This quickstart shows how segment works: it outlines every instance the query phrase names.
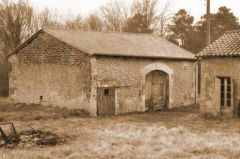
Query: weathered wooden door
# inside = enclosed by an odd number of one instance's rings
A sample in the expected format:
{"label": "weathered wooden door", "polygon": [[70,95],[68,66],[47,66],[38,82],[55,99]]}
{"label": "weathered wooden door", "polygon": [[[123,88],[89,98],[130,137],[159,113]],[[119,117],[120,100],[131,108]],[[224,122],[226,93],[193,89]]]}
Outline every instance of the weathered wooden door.
{"label": "weathered wooden door", "polygon": [[168,83],[167,78],[167,74],[161,71],[153,71],[146,76],[146,96],[146,107],[149,107],[149,109],[157,110],[166,108],[167,107]]}
{"label": "weathered wooden door", "polygon": [[98,88],[98,96],[97,100],[98,110],[98,115],[101,116],[106,116],[115,115],[115,89],[113,88]]}
{"label": "weathered wooden door", "polygon": [[152,101],[153,109],[163,109],[165,107],[166,93],[166,74],[162,72],[158,71],[154,71],[153,73],[152,86]]}

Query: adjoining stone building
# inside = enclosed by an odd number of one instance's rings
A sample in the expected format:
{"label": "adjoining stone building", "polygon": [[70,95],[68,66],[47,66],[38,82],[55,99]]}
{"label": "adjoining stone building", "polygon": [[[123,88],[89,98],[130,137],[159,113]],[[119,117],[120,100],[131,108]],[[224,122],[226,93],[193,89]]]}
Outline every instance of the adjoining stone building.
{"label": "adjoining stone building", "polygon": [[218,115],[221,114],[231,116],[238,115],[239,111],[240,89],[240,31],[232,31],[224,33],[224,35],[211,44],[201,52],[197,55],[201,63],[201,79],[200,83],[201,85],[200,94],[200,98],[199,102],[201,106],[201,112],[206,113],[210,113],[214,115]]}
{"label": "adjoining stone building", "polygon": [[131,112],[142,112],[148,109],[156,110],[190,105],[196,103],[196,82],[195,65],[196,59],[193,54],[155,35],[123,33],[95,32],[86,32],[74,30],[54,29],[42,29],[25,42],[11,53],[7,56],[13,67],[10,76],[10,99],[16,103],[39,103],[45,105],[64,107],[71,109],[83,109],[87,111],[92,115],[113,115]]}

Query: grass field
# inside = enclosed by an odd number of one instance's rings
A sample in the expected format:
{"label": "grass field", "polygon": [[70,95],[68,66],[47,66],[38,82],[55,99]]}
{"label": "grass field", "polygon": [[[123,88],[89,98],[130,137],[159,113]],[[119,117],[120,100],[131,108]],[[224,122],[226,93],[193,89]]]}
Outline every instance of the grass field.
{"label": "grass field", "polygon": [[0,159],[69,159],[92,158],[150,158],[173,159],[177,158],[208,159],[240,158],[240,119],[214,120],[203,119],[198,113],[198,109],[195,107],[182,108],[166,112],[152,112],[148,113],[124,115],[115,117],[100,117],[96,118],[82,117],[66,110],[34,106],[16,105],[12,105],[5,102],[0,102],[0,122],[14,122],[18,131],[24,131],[30,129],[34,129],[53,132],[60,136],[65,136],[69,142],[50,147],[25,145],[16,147],[11,149],[7,148],[0,148]]}

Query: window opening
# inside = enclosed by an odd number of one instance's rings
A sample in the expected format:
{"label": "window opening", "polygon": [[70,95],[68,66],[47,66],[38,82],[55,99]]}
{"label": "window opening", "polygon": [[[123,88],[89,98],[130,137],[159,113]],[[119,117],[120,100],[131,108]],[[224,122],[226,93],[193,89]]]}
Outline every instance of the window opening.
{"label": "window opening", "polygon": [[113,90],[111,89],[104,89],[104,95],[107,96],[112,96],[113,94]]}
{"label": "window opening", "polygon": [[231,78],[229,77],[221,77],[220,80],[221,84],[220,88],[221,87],[220,89],[221,97],[220,99],[221,107],[231,107],[232,103],[232,96],[231,91],[232,93],[231,86]]}

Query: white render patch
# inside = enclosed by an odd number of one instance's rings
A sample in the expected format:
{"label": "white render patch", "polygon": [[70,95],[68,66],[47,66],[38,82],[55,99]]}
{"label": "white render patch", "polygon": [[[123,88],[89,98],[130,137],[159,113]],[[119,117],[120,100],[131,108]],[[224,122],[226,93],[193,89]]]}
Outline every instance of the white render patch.
{"label": "white render patch", "polygon": [[145,77],[145,75],[151,72],[151,71],[158,70],[162,71],[168,74],[168,75],[172,75],[174,73],[173,69],[171,69],[168,65],[161,63],[157,62],[159,63],[155,63],[149,64],[140,70],[141,74]]}

